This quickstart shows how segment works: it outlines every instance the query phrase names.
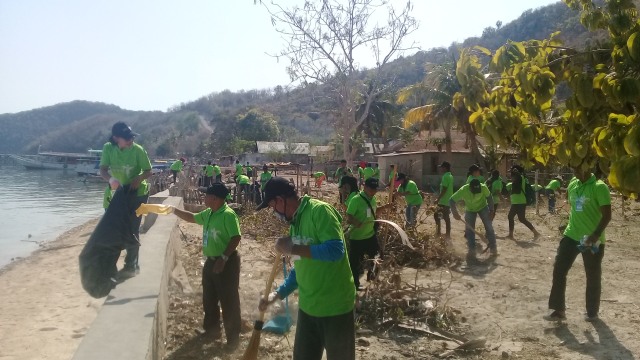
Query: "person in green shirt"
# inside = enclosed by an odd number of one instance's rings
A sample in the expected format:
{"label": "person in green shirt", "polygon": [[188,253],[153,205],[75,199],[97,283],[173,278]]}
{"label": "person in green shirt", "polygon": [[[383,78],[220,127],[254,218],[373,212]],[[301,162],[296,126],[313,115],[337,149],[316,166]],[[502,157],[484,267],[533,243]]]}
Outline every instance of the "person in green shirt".
{"label": "person in green shirt", "polygon": [[193,213],[176,208],[173,211],[180,219],[203,226],[203,254],[206,259],[202,271],[202,295],[204,315],[203,326],[205,336],[213,340],[221,339],[220,318],[221,309],[228,349],[235,349],[239,344],[241,328],[241,314],[239,292],[240,265],[241,261],[237,249],[241,239],[241,234],[238,216],[225,202],[229,192],[224,184],[215,183],[206,189],[204,202],[207,208],[199,213]]}
{"label": "person in green shirt", "polygon": [[485,183],[485,179],[482,173],[482,169],[479,165],[475,164],[474,164],[469,167],[468,173],[468,177],[465,184],[469,184],[471,180],[476,179],[478,179],[481,183]]}
{"label": "person in green shirt", "polygon": [[268,166],[265,164],[263,167],[263,172],[260,176],[260,182],[262,198],[264,198],[265,194],[264,193],[264,189],[267,182],[273,177],[271,172],[269,172]]}
{"label": "person in green shirt", "polygon": [[440,192],[437,201],[438,209],[434,214],[438,235],[441,235],[441,219],[443,219],[445,223],[445,235],[446,239],[450,239],[451,227],[451,223],[449,215],[450,213],[449,201],[453,193],[453,176],[451,173],[451,166],[449,162],[443,161],[439,168],[443,174],[440,186]]}
{"label": "person in green shirt", "polygon": [[605,247],[605,230],[611,219],[611,200],[609,188],[603,181],[599,180],[590,172],[576,172],[575,177],[567,187],[568,201],[570,205],[569,221],[558,247],[554,265],[552,287],[550,292],[548,306],[553,312],[544,319],[555,321],[565,319],[566,315],[565,293],[568,273],[577,256],[581,253],[586,275],[586,315],[585,320],[590,321],[597,320],[599,311],[601,292],[602,263]]}
{"label": "person in green shirt", "polygon": [[315,187],[319,188],[322,184],[326,177],[324,173],[325,172],[316,172],[312,175],[315,180]]}
{"label": "person in green shirt", "polygon": [[374,173],[372,177],[373,177],[379,180],[380,178],[380,173],[379,164],[376,163],[374,166]]}
{"label": "person in green shirt", "polygon": [[222,183],[222,178],[220,166],[215,163],[213,165],[214,169],[215,181],[217,183]]}
{"label": "person in green shirt", "polygon": [[362,187],[364,183],[364,167],[360,166],[358,166],[358,172],[359,182],[359,186]]}
{"label": "person in green shirt", "polygon": [[397,179],[402,182],[398,189],[397,194],[400,196],[404,196],[407,204],[405,211],[406,221],[406,226],[408,227],[416,225],[417,212],[418,212],[423,200],[423,199],[418,189],[417,184],[413,181],[408,179],[407,175],[403,173],[398,173]]}
{"label": "person in green shirt", "polygon": [[240,164],[239,160],[236,160],[235,167],[235,174],[234,178],[237,184],[238,175],[239,176],[243,174],[243,168],[242,164]]}
{"label": "person in green shirt", "polygon": [[340,182],[343,176],[353,176],[353,172],[351,168],[347,167],[347,161],[343,159],[343,160],[340,161],[340,165],[335,172],[334,178],[335,177],[337,183],[341,183]]}
{"label": "person in green shirt", "polygon": [[345,206],[345,211],[353,197],[357,196],[359,192],[357,180],[355,177],[349,176],[344,176],[341,180],[339,186],[339,190],[341,194],[341,198],[346,200],[341,204]]}
{"label": "person in green shirt", "polygon": [[237,186],[238,190],[236,194],[238,200],[239,199],[240,199],[241,194],[248,194],[250,190],[250,186],[251,182],[250,178],[247,175],[241,174],[236,179]]}
{"label": "person in green shirt", "polygon": [[248,161],[247,162],[245,168],[246,175],[250,178],[252,178],[253,174],[253,169],[250,165]]}
{"label": "person in green shirt", "polygon": [[527,201],[525,193],[525,184],[527,180],[524,175],[524,168],[518,165],[513,165],[510,171],[512,182],[507,184],[507,189],[510,193],[511,206],[508,214],[509,232],[507,238],[513,240],[514,238],[515,216],[517,215],[519,221],[532,231],[534,235],[534,239],[538,239],[541,235],[535,228],[526,218],[526,211]]}
{"label": "person in green shirt", "polygon": [[181,158],[172,163],[171,167],[170,165],[170,170],[172,174],[173,178],[173,183],[175,183],[176,182],[177,174],[183,170],[183,166],[186,161],[185,157],[181,157]]}
{"label": "person in green shirt", "polygon": [[214,170],[214,166],[213,166],[211,161],[207,161],[209,162],[205,168],[205,179],[204,186],[208,187],[209,186],[213,184]]}
{"label": "person in green shirt", "polygon": [[276,250],[282,254],[292,256],[294,267],[280,287],[266,299],[261,299],[259,309],[264,310],[277,299],[284,299],[297,288],[299,293],[299,307],[293,355],[293,360],[321,359],[325,350],[327,360],[355,360],[355,329],[354,308],[356,292],[353,278],[347,257],[345,240],[341,225],[342,218],[331,205],[308,196],[299,197],[293,184],[281,177],[275,177],[266,184],[265,197],[257,209],[272,208],[276,217],[290,224],[289,236],[279,238],[275,245]]}
{"label": "person in green shirt", "polygon": [[548,200],[548,211],[551,215],[555,213],[556,193],[562,186],[562,178],[559,174],[557,177],[551,180],[545,188],[545,192],[547,196]]}
{"label": "person in green shirt", "polygon": [[500,201],[501,194],[503,189],[503,181],[500,175],[499,170],[495,169],[491,173],[491,177],[486,181],[486,185],[489,189],[492,195],[494,206],[494,211],[491,220],[493,220],[497,211]]}
{"label": "person in green shirt", "polygon": [[366,167],[363,170],[363,177],[364,181],[374,176],[375,172],[375,171],[373,168],[371,163],[367,163]]}
{"label": "person in green shirt", "polygon": [[[104,144],[100,162],[100,176],[109,182],[111,189],[116,191],[127,185],[129,191],[135,190],[137,197],[136,202],[130,212],[132,230],[135,238],[139,240],[139,230],[142,218],[136,216],[135,211],[140,204],[147,202],[149,194],[149,186],[146,180],[151,176],[151,162],[144,148],[134,141],[137,135],[125,122],[117,122],[112,127],[112,134],[109,142]],[[138,257],[140,241],[127,246],[123,269],[118,272],[118,278],[121,280],[135,276],[139,271]]]}
{"label": "person in green shirt", "polygon": [[464,201],[465,205],[465,237],[467,241],[468,250],[467,257],[467,263],[473,263],[476,258],[475,225],[477,216],[479,216],[485,228],[491,256],[497,256],[496,236],[492,225],[493,201],[490,190],[477,179],[472,179],[470,183],[464,185],[450,197],[450,205],[453,216],[456,220],[462,220],[458,212],[456,206],[456,202],[460,201]]}

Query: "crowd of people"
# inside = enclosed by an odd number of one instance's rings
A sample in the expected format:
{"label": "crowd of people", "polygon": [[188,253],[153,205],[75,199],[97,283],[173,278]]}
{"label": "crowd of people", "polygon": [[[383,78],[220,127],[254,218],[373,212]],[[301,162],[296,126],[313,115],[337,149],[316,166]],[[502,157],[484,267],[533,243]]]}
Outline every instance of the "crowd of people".
{"label": "crowd of people", "polygon": [[[278,299],[284,299],[297,289],[299,298],[299,309],[294,346],[294,359],[321,359],[324,350],[328,359],[355,359],[355,315],[363,274],[369,282],[377,277],[375,262],[384,261],[384,245],[379,240],[377,222],[394,203],[393,198],[385,206],[379,203],[377,192],[383,186],[377,164],[361,164],[354,172],[343,159],[334,175],[339,188],[339,201],[345,212],[345,220],[332,205],[307,195],[301,195],[292,182],[272,174],[265,165],[261,175],[248,163],[244,165],[236,161],[233,180],[242,188],[253,178],[259,178],[261,200],[256,210],[271,209],[276,219],[289,225],[289,235],[278,238],[274,246],[277,253],[292,257],[294,266],[281,286],[269,296],[260,300],[258,308],[263,311]],[[228,347],[237,348],[241,329],[239,288],[240,276],[240,255],[237,249],[242,237],[238,216],[228,205],[229,189],[222,183],[220,167],[209,161],[203,169],[203,189],[206,209],[197,213],[174,208],[170,211],[183,220],[202,225],[202,253],[205,258],[202,274],[204,316],[202,334],[211,340],[220,339],[224,330]],[[477,260],[475,220],[479,217],[485,229],[490,259],[499,255],[493,223],[496,219],[496,210],[509,198],[510,207],[507,216],[509,233],[505,238],[514,239],[515,216],[538,238],[540,234],[526,218],[526,209],[530,184],[521,165],[512,166],[509,173],[510,180],[506,185],[498,170],[492,170],[486,180],[479,165],[469,167],[465,183],[456,191],[450,162],[439,164],[442,175],[435,204],[437,208],[434,218],[438,233],[450,240],[452,229],[450,215],[464,222],[467,247],[467,265],[472,266]],[[586,272],[586,319],[592,321],[598,317],[601,288],[601,266],[605,248],[605,230],[611,218],[610,194],[607,185],[588,172],[577,173],[567,184],[566,192],[570,210],[569,222],[557,251],[548,306],[553,312],[544,318],[555,321],[566,318],[565,292],[567,274],[577,256],[582,254]],[[148,197],[147,179],[151,173],[151,165],[145,149],[134,141],[137,135],[125,123],[116,123],[112,129],[112,136],[104,146],[100,168],[102,177],[109,181],[109,191],[122,191],[123,186],[136,193],[139,204],[146,202]],[[417,215],[425,200],[416,182],[392,166],[386,186],[405,200],[406,227],[422,226]],[[140,269],[138,255],[139,241],[126,247],[125,265],[120,274],[122,279],[134,276]],[[544,190],[549,199],[549,212],[555,212],[555,199],[564,184],[561,176],[551,180]],[[187,161],[183,157],[170,166],[174,179]],[[322,171],[312,174],[319,188],[327,178]],[[464,202],[464,217],[459,214],[457,205]],[[445,226],[443,235],[440,226],[444,219]],[[139,221],[135,214],[131,214],[132,221]]]}

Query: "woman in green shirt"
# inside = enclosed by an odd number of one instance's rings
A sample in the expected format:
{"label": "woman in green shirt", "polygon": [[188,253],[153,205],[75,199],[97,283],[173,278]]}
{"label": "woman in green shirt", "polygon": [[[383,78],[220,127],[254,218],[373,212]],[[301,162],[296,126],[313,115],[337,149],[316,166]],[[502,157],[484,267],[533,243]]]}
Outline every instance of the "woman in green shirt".
{"label": "woman in green shirt", "polygon": [[513,240],[514,238],[515,216],[517,215],[519,221],[532,231],[534,235],[534,239],[538,239],[540,237],[540,233],[535,228],[526,218],[526,211],[527,201],[525,193],[525,182],[527,181],[524,175],[524,168],[515,164],[510,170],[512,182],[506,185],[510,193],[511,205],[508,215],[509,233],[508,238]]}
{"label": "woman in green shirt", "polygon": [[417,213],[422,203],[423,199],[418,189],[417,184],[413,181],[408,179],[405,173],[398,173],[397,179],[402,182],[396,193],[400,196],[404,196],[407,206],[405,210],[406,220],[406,226],[408,227],[417,225],[416,224]]}

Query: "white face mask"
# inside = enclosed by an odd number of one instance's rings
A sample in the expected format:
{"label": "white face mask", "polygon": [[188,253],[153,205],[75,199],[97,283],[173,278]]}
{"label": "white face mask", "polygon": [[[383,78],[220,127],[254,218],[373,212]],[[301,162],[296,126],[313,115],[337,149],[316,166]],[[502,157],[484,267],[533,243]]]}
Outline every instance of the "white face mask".
{"label": "white face mask", "polygon": [[282,222],[288,222],[285,215],[274,210],[273,213],[273,214],[276,218]]}

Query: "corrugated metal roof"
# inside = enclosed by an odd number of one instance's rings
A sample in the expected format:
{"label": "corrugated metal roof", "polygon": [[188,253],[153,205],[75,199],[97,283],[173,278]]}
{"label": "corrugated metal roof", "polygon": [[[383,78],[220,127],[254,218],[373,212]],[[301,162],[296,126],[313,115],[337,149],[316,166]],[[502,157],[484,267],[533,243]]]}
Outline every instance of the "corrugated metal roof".
{"label": "corrugated metal roof", "polygon": [[263,154],[267,154],[271,152],[280,152],[284,154],[306,155],[310,155],[310,147],[309,143],[296,143],[274,142],[256,141],[258,153]]}

